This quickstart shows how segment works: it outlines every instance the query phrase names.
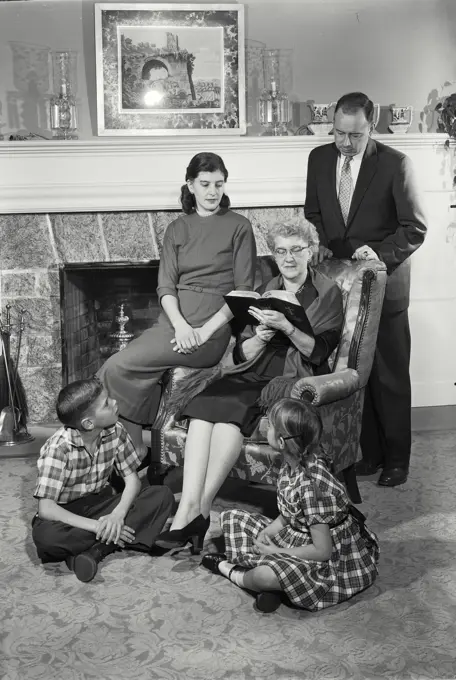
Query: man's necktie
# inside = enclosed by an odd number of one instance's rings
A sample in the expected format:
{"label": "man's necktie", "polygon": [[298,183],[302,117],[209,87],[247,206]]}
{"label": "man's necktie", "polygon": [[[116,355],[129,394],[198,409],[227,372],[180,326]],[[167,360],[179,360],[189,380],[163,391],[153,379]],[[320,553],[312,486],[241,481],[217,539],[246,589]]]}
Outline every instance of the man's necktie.
{"label": "man's necktie", "polygon": [[344,221],[346,225],[347,223],[352,193],[352,184],[353,186],[350,164],[353,158],[345,155],[344,163],[341,171],[341,175],[339,187],[339,201]]}

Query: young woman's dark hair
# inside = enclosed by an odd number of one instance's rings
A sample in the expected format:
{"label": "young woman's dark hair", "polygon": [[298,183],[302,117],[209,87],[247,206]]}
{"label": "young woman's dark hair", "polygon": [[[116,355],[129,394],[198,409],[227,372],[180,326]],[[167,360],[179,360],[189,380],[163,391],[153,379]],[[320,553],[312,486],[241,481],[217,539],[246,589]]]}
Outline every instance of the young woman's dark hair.
{"label": "young woman's dark hair", "polygon": [[367,121],[370,123],[373,121],[374,111],[374,106],[372,101],[364,93],[358,92],[354,92],[343,95],[338,101],[335,108],[335,114],[340,109],[347,114],[355,114],[359,110],[363,110]]}
{"label": "young woman's dark hair", "polygon": [[[221,157],[216,154],[209,152],[202,152],[195,155],[191,160],[187,168],[185,178],[186,182],[195,180],[201,172],[211,172],[220,171],[226,183],[228,176],[228,172]],[[181,188],[180,202],[181,202],[183,211],[188,215],[196,211],[196,203],[194,195],[190,191],[187,184],[183,184]],[[228,208],[230,205],[230,198],[224,193],[220,203],[220,208]]]}

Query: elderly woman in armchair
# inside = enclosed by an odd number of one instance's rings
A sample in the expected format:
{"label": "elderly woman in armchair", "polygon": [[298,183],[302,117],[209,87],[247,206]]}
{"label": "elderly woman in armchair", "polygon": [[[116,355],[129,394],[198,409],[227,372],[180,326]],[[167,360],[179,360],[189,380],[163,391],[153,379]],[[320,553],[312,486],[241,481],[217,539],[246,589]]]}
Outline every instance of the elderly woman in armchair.
{"label": "elderly woman in armchair", "polygon": [[319,244],[317,232],[311,223],[296,219],[292,221],[273,225],[267,235],[267,242],[277,264],[280,273],[256,290],[261,294],[274,290],[284,290],[293,293],[305,311],[313,331],[313,337],[296,328],[281,312],[256,308],[253,301],[249,311],[255,321],[243,331],[233,351],[233,367],[222,370],[216,378],[179,410],[179,418],[190,418],[185,448],[182,497],[170,529],[159,536],[156,542],[163,547],[173,548],[191,542],[193,551],[198,553],[210,523],[210,509],[216,494],[239,456],[244,438],[250,436],[269,407],[279,398],[290,395],[291,387],[299,377],[329,373],[327,360],[339,342],[343,319],[342,295],[336,283],[310,266],[313,253],[317,252]]}

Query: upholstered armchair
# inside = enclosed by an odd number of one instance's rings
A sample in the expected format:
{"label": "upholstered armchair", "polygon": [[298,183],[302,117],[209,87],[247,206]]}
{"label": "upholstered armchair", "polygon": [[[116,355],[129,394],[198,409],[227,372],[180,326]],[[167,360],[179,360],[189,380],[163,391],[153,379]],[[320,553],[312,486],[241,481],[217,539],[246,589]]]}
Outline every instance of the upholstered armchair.
{"label": "upholstered armchair", "polygon": [[[323,445],[332,456],[333,470],[345,482],[352,501],[356,503],[360,501],[354,466],[359,457],[359,442],[364,391],[372,365],[386,281],[386,269],[383,263],[376,261],[355,261],[330,259],[318,265],[321,271],[337,282],[342,292],[344,301],[344,324],[340,343],[330,359],[331,374],[297,380],[291,396],[308,400],[319,409],[324,426]],[[163,395],[154,428],[155,432],[159,432],[160,448],[160,463],[171,466],[183,466],[184,449],[188,423],[184,421],[178,422],[166,406],[178,381],[195,369],[179,368],[170,370],[165,377]],[[252,436],[245,441],[239,458],[229,476],[264,484],[275,484],[279,466],[276,455],[268,444],[266,438],[267,420],[263,418]],[[274,266],[271,258],[259,258],[257,285],[274,273]],[[222,361],[226,361],[233,348],[231,343]]]}

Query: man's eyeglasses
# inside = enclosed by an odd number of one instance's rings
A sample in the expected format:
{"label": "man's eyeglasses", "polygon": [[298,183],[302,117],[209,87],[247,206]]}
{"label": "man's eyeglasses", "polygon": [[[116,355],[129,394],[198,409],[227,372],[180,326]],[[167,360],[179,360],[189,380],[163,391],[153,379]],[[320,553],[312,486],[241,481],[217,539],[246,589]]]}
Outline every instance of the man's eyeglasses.
{"label": "man's eyeglasses", "polygon": [[289,254],[295,257],[299,257],[303,255],[305,251],[309,250],[309,246],[294,246],[290,249],[282,248],[278,248],[274,250],[274,254],[279,258],[285,258]]}

